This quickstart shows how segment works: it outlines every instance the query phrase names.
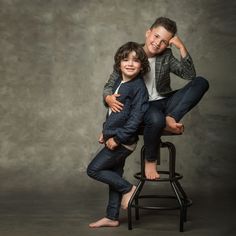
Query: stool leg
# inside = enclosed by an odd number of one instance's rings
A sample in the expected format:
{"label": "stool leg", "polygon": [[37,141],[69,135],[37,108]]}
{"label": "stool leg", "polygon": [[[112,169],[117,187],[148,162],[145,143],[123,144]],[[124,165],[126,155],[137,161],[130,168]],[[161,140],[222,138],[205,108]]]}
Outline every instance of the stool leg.
{"label": "stool leg", "polygon": [[141,178],[133,195],[130,200],[128,207],[128,229],[131,230],[132,230],[132,211],[133,201],[135,201],[135,219],[138,220],[139,220],[139,195],[144,185],[145,181],[145,149],[144,145],[141,149],[141,173]]}
{"label": "stool leg", "polygon": [[175,171],[176,155],[176,149],[174,145],[175,144],[173,144],[169,142],[165,142],[164,144],[163,142],[163,147],[167,147],[169,152],[169,176],[170,178],[174,178],[175,176]]}
{"label": "stool leg", "polygon": [[128,206],[128,230],[132,230],[132,211],[131,206]]}
{"label": "stool leg", "polygon": [[141,149],[141,177],[144,178],[145,178],[145,149],[144,145]]}
{"label": "stool leg", "polygon": [[181,193],[183,198],[184,206],[184,220],[186,223],[187,219],[187,211],[188,197],[184,190],[183,189],[180,183],[178,182],[180,181],[176,181],[176,186],[177,184],[178,189]]}
{"label": "stool leg", "polygon": [[139,204],[139,196],[142,190],[145,183],[145,180],[140,180],[137,186],[135,197],[135,216],[136,220],[139,220],[140,216],[139,218],[139,206],[138,208]]}
{"label": "stool leg", "polygon": [[135,215],[136,219],[139,219],[139,215],[138,200],[139,195],[143,187],[145,181],[141,180],[140,180],[134,193],[129,202],[128,207],[128,229],[131,230],[132,230],[132,210],[133,202],[135,199]]}
{"label": "stool leg", "polygon": [[183,232],[184,228],[184,214],[185,208],[184,210],[184,205],[181,199],[181,196],[179,195],[178,188],[176,185],[176,182],[174,181],[172,181],[170,182],[176,197],[179,203],[180,209],[180,220],[179,231],[182,232]]}
{"label": "stool leg", "polygon": [[[180,232],[184,232],[183,231],[184,222],[186,217],[186,212],[185,201],[183,202],[181,197],[180,192],[182,188],[181,187],[179,188],[180,183],[178,185],[176,180],[174,181],[170,181],[172,187],[177,199],[179,203],[180,209]],[[175,145],[169,142],[165,142],[165,146],[168,148],[169,152],[169,171],[170,179],[173,179],[175,176],[175,172],[176,154],[176,150]]]}

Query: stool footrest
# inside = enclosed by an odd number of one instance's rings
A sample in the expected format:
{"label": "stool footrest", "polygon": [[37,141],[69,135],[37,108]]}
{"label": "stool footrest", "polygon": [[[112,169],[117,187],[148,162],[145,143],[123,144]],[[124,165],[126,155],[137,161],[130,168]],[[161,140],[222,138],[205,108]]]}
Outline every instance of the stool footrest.
{"label": "stool footrest", "polygon": [[[131,207],[135,208],[151,210],[176,210],[180,209],[180,207],[179,205],[173,206],[146,206],[134,204],[132,204]],[[139,194],[138,199],[148,199],[152,198],[167,199],[178,200],[176,196],[170,195],[140,195]],[[185,207],[188,207],[192,205],[192,200],[188,199],[181,198],[182,202],[183,202]]]}
{"label": "stool footrest", "polygon": [[144,176],[143,176],[141,172],[138,172],[135,174],[134,175],[135,178],[140,180],[147,181],[156,182],[160,182],[175,181],[183,178],[183,175],[182,175],[178,173],[176,171],[172,177],[169,171],[158,171],[159,175],[160,174],[168,175],[170,177],[160,177],[162,178],[152,180],[148,179]]}

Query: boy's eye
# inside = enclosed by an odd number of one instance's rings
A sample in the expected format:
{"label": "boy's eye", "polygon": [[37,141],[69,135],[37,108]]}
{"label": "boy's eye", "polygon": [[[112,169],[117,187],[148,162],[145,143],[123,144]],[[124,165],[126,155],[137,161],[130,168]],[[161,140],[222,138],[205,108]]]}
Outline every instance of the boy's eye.
{"label": "boy's eye", "polygon": [[162,41],[163,44],[168,45],[168,42],[166,41]]}

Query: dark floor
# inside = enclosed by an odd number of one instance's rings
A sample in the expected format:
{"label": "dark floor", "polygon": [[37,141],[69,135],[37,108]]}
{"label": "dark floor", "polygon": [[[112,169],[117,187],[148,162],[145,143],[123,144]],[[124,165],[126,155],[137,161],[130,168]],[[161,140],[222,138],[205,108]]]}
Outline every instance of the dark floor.
{"label": "dark floor", "polygon": [[[120,235],[150,236],[159,235],[168,236],[177,235],[200,236],[227,236],[236,235],[236,213],[234,199],[230,191],[210,191],[203,193],[198,192],[198,195],[192,190],[190,194],[194,204],[189,208],[188,215],[188,221],[185,225],[185,233],[179,233],[178,228],[178,211],[141,211],[141,217],[140,221],[134,223],[134,228],[131,232],[127,230],[127,220],[125,211],[121,211],[121,223],[120,227],[114,228],[102,228],[94,230],[87,228],[90,222],[103,216],[104,212],[106,197],[106,189],[100,186],[99,189],[94,189],[90,191],[83,191],[83,193],[59,194],[47,194],[45,195],[33,193],[1,193],[0,198],[0,236],[32,236],[36,235],[45,236],[64,236],[73,235],[88,236],[92,235],[113,236]],[[152,192],[152,188],[147,190]]]}

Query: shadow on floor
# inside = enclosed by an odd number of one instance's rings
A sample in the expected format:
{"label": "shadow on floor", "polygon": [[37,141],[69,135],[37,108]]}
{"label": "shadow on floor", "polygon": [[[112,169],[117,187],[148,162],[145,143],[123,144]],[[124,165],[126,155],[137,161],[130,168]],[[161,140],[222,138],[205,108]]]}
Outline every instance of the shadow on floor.
{"label": "shadow on floor", "polygon": [[0,236],[32,236],[36,235],[45,236],[77,236],[90,236],[94,235],[98,236],[106,234],[114,236],[119,235],[151,236],[158,235],[167,236],[178,235],[201,236],[216,236],[235,235],[236,231],[235,223],[236,213],[234,198],[230,191],[223,191],[207,193],[203,191],[196,193],[192,192],[189,194],[195,204],[189,208],[188,215],[188,221],[185,225],[185,233],[178,233],[179,211],[141,211],[140,221],[134,221],[134,228],[131,232],[127,230],[127,219],[125,211],[121,211],[121,225],[116,228],[103,228],[92,230],[88,228],[88,224],[93,221],[103,217],[106,205],[106,187],[100,187],[82,192],[49,194],[29,193],[1,193],[0,198]]}

